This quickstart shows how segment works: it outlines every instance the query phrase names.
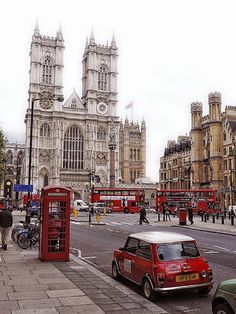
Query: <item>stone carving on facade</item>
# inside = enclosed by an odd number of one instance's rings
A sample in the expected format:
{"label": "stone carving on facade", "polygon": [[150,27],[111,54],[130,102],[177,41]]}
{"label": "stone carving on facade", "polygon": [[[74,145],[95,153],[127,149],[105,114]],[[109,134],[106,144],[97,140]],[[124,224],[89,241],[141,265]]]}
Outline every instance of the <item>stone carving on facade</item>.
{"label": "stone carving on facade", "polygon": [[98,152],[97,155],[96,160],[96,164],[100,166],[105,166],[107,163],[107,158],[106,154],[102,153],[103,152]]}
{"label": "stone carving on facade", "polygon": [[49,152],[46,150],[41,150],[39,154],[39,161],[42,163],[46,163],[50,162],[50,152]]}

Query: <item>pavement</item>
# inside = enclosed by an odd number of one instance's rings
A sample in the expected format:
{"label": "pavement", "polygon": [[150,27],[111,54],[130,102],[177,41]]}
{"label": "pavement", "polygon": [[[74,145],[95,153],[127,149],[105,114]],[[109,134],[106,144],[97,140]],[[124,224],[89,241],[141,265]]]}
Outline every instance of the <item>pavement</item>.
{"label": "pavement", "polygon": [[[59,313],[114,314],[149,314],[153,313],[162,314],[169,314],[165,310],[144,298],[140,295],[104,274],[92,266],[86,263],[83,259],[70,254],[70,262],[43,262],[38,259],[38,247],[31,250],[22,250],[10,239],[7,251],[0,250],[0,314],[54,314]],[[224,225],[218,221],[215,224],[209,221],[203,222],[199,217],[195,217],[193,225],[181,226],[184,228],[188,228],[204,230],[212,232],[231,234],[236,236],[236,225],[232,226],[227,219]],[[174,218],[170,221],[158,221],[157,215],[149,221],[158,225],[178,226],[178,218]],[[20,214],[14,211],[14,217]]]}

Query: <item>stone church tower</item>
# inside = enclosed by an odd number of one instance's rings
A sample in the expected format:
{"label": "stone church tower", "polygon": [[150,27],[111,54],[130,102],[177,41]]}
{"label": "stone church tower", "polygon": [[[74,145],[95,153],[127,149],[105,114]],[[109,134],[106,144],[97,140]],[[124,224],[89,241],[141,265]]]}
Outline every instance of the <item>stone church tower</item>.
{"label": "stone church tower", "polygon": [[223,129],[222,124],[221,101],[221,94],[217,92],[213,92],[208,94],[209,115],[203,117],[202,112],[202,104],[197,102],[191,104],[192,125],[191,132],[191,138],[192,144],[191,148],[192,176],[192,188],[198,188],[210,186],[212,188],[219,190],[223,182]]}
{"label": "stone church tower", "polygon": [[146,128],[145,121],[143,120],[140,127],[138,123],[129,122],[126,117],[124,124],[121,121],[120,132],[120,165],[122,181],[124,183],[135,183],[135,179],[147,176],[146,175]]}
{"label": "stone church tower", "polygon": [[[82,95],[81,100],[75,90],[74,90],[69,98],[63,103],[53,100],[47,103],[38,100],[34,100],[34,111],[32,145],[32,168],[31,181],[34,187],[34,193],[38,193],[44,185],[62,185],[74,188],[83,197],[89,193],[89,188],[92,172],[98,177],[101,183],[109,184],[110,167],[108,146],[111,130],[117,134],[116,142],[117,146],[115,153],[115,176],[118,183],[120,175],[119,162],[119,118],[117,114],[117,64],[118,52],[114,36],[110,45],[97,45],[92,32],[90,39],[86,44],[83,59]],[[56,37],[47,37],[40,34],[39,28],[36,23],[33,35],[30,52],[30,74],[28,108],[25,116],[26,130],[26,151],[23,178],[26,185],[28,177],[31,107],[33,98],[40,98],[41,92],[48,91],[53,94],[55,99],[63,95],[64,41],[61,27],[58,31]]]}

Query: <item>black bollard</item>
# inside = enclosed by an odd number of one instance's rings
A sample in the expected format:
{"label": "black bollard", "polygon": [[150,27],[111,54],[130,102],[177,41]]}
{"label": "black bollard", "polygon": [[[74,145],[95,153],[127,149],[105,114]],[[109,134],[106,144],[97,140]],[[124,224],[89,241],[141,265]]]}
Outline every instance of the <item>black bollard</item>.
{"label": "black bollard", "polygon": [[161,218],[160,212],[158,212],[158,222],[160,222]]}
{"label": "black bollard", "polygon": [[89,224],[91,224],[91,213],[89,211]]}
{"label": "black bollard", "polygon": [[221,219],[222,217],[222,224],[224,224],[224,215],[222,215]]}
{"label": "black bollard", "polygon": [[212,223],[215,223],[215,215],[213,213],[212,218]]}
{"label": "black bollard", "polygon": [[207,222],[207,214],[205,212],[204,217],[204,222]]}
{"label": "black bollard", "polygon": [[219,212],[217,212],[216,217],[218,221],[219,218]]}
{"label": "black bollard", "polygon": [[201,220],[203,223],[203,218],[204,214],[202,212],[201,214]]}

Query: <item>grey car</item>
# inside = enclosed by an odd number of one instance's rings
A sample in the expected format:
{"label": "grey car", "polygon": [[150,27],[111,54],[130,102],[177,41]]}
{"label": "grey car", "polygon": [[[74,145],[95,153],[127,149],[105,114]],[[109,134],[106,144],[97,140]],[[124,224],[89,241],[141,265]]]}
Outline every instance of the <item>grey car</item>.
{"label": "grey car", "polygon": [[108,206],[104,203],[100,202],[102,203],[94,203],[93,208],[94,206],[94,212],[97,213],[104,213],[104,208],[106,208],[106,213],[112,213],[112,208]]}

